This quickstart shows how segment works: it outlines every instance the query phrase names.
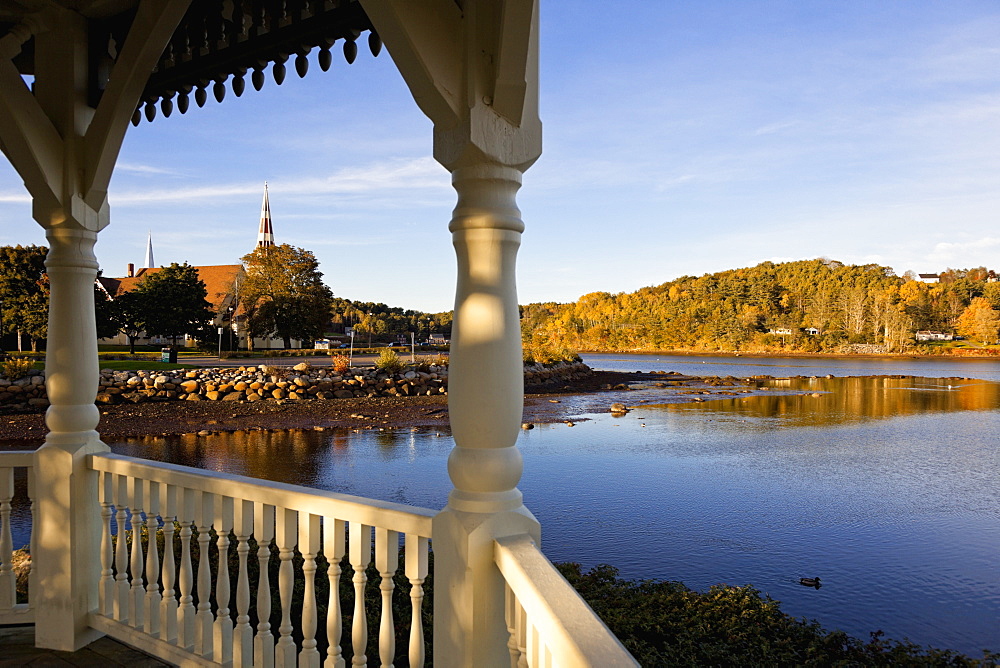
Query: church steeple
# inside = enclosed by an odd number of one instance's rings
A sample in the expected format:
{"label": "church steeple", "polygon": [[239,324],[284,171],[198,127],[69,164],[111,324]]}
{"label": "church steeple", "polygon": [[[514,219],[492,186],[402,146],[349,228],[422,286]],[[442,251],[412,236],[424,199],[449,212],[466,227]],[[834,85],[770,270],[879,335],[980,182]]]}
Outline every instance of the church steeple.
{"label": "church steeple", "polygon": [[151,231],[148,232],[144,264],[143,266],[146,268],[154,268],[155,266],[153,256],[152,244],[151,239]]}
{"label": "church steeple", "polygon": [[257,247],[262,247],[266,248],[274,246],[274,241],[268,197],[267,183],[265,181],[264,188],[264,192],[261,210],[259,230],[257,240]]}

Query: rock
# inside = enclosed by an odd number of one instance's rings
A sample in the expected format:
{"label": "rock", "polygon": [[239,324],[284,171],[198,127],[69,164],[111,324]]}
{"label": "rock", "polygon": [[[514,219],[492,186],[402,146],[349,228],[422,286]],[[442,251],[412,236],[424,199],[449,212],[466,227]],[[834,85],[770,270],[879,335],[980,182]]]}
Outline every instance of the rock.
{"label": "rock", "polygon": [[534,424],[530,423],[523,423],[520,427],[524,430],[529,430],[534,429]]}
{"label": "rock", "polygon": [[355,395],[352,391],[344,389],[340,390],[334,391],[334,396],[337,398],[351,398]]}
{"label": "rock", "polygon": [[210,391],[205,393],[205,398],[212,401],[218,401],[222,395],[217,391]]}
{"label": "rock", "polygon": [[243,393],[238,391],[233,391],[223,396],[222,401],[240,401],[243,397]]}
{"label": "rock", "polygon": [[625,404],[619,403],[613,403],[610,407],[610,412],[615,413],[626,413],[630,410],[628,408]]}
{"label": "rock", "polygon": [[293,370],[301,372],[310,370],[311,366],[308,362],[302,362],[293,366]]}

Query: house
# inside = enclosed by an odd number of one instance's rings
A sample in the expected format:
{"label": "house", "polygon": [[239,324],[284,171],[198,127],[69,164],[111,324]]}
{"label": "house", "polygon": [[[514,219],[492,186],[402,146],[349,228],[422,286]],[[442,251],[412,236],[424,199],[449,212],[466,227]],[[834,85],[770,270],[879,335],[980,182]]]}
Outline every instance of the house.
{"label": "house", "polygon": [[920,281],[927,283],[938,283],[940,280],[940,275],[935,273],[921,273],[917,275]]}
{"label": "house", "polygon": [[954,334],[937,331],[920,330],[915,333],[915,338],[917,342],[936,341],[950,341],[954,340]]}
{"label": "house", "polygon": [[781,336],[790,336],[794,334],[792,328],[784,327],[780,327],[778,328],[772,328],[768,330],[769,335],[770,334]]}
{"label": "house", "polygon": [[[200,280],[206,285],[207,299],[216,315],[211,326],[228,328],[233,325],[238,285],[246,274],[241,264],[232,265],[194,266]],[[111,299],[136,288],[145,278],[160,271],[162,267],[149,267],[136,269],[130,262],[127,267],[126,276],[118,278],[97,277],[98,282]],[[128,345],[127,337],[120,333],[113,338],[99,340],[100,343]],[[155,336],[150,338],[142,336],[136,343],[165,344],[170,340]],[[185,345],[192,348],[197,343],[192,337],[185,335]]]}

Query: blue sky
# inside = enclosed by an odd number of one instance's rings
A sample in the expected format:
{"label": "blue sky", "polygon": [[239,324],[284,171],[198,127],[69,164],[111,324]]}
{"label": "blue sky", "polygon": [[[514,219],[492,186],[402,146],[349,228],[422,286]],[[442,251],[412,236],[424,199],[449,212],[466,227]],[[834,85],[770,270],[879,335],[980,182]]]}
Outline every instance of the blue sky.
{"label": "blue sky", "polygon": [[[921,272],[983,265],[1000,270],[1000,5],[995,2],[800,2],[618,2],[613,5],[542,0],[542,110],[545,154],[526,174],[518,200],[526,225],[518,265],[519,302],[570,301],[592,291],[630,291],[682,276],[774,261],[827,257]],[[451,309],[456,272],[448,225],[455,198],[448,173],[431,158],[431,124],[417,109],[386,51],[375,59],[363,47],[353,66],[336,57],[330,72],[321,73],[312,54],[310,73],[301,81],[290,67],[286,82],[215,103],[129,130],[110,192],[112,223],[101,235],[96,252],[107,275],[122,276],[127,262],[142,263],[147,230],[152,231],[156,263],[232,264],[254,246],[263,182],[268,180],[276,240],[313,250],[336,296],[432,311]],[[0,164],[0,244],[45,243],[17,174],[4,160]]]}

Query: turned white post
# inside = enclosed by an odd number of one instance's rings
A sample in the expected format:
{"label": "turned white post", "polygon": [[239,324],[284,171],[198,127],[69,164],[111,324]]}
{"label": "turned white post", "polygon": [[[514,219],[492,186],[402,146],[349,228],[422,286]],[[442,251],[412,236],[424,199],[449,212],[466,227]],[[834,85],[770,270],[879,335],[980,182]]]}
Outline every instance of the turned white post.
{"label": "turned white post", "polygon": [[365,588],[367,581],[366,570],[371,561],[372,541],[371,537],[372,527],[359,522],[351,521],[349,525],[348,533],[349,549],[349,559],[354,572],[352,580],[354,585],[355,593],[354,610],[352,622],[352,643],[353,649],[352,666],[367,666],[366,650],[368,641],[368,631],[365,595]]}
{"label": "turned white post", "polygon": [[277,507],[275,519],[275,538],[279,553],[279,571],[278,575],[279,595],[281,606],[281,622],[279,626],[279,639],[275,646],[275,655],[274,664],[276,668],[293,668],[295,664],[295,645],[291,635],[294,628],[291,621],[292,592],[294,575],[292,562],[297,536],[297,518],[296,511]]}
{"label": "turned white post", "polygon": [[[159,482],[143,481],[144,497],[147,505],[146,520],[148,541],[147,548],[146,574],[147,582],[144,613],[144,628],[146,633],[155,637],[159,637],[160,629],[160,607],[161,597],[158,579],[160,572],[160,565],[157,541],[159,526],[160,503]],[[170,548],[165,543],[165,548]]]}
{"label": "turned white post", "polygon": [[[39,221],[65,217],[64,224],[46,230],[50,248],[46,262],[50,291],[50,301],[46,363],[46,384],[50,405],[45,416],[49,431],[45,443],[36,453],[38,523],[33,527],[38,536],[32,567],[38,569],[38,581],[45,584],[32,593],[36,608],[36,645],[73,652],[101,635],[88,627],[87,615],[99,606],[98,585],[102,571],[101,548],[102,517],[99,503],[97,474],[87,467],[87,455],[108,451],[95,430],[100,416],[94,402],[98,380],[97,344],[92,286],[98,269],[93,247],[98,233],[75,226],[64,209],[43,209],[36,201],[35,214]],[[119,506],[118,525],[119,556],[125,557],[126,516]],[[78,200],[79,210],[71,213],[84,217],[99,215]],[[117,565],[123,579],[127,561],[123,559]]]}
{"label": "turned white post", "polygon": [[321,659],[317,646],[316,634],[318,619],[315,591],[315,575],[317,570],[316,557],[320,549],[321,517],[304,511],[299,513],[299,549],[303,557],[304,595],[302,613],[302,628],[303,640],[298,665],[302,668],[319,668]]}
{"label": "turned white post", "polygon": [[234,505],[234,524],[236,533],[239,568],[236,597],[237,613],[233,647],[233,666],[253,665],[253,638],[249,615],[250,603],[250,590],[248,566],[248,558],[250,550],[249,538],[253,531],[253,503],[245,500],[237,500]]}
{"label": "turned white post", "polygon": [[329,591],[327,614],[327,638],[329,643],[324,668],[344,668],[344,663],[341,646],[342,632],[342,616],[340,596],[341,565],[346,549],[345,531],[346,522],[325,516],[323,524],[323,551],[328,564],[327,572]]}
{"label": "turned white post", "polygon": [[254,656],[253,665],[268,668],[274,666],[275,656],[273,635],[270,630],[271,596],[268,567],[270,559],[270,545],[274,537],[275,529],[275,506],[255,502],[253,510],[254,522],[254,536],[258,544],[257,556],[259,565],[259,574],[257,590],[257,604],[258,626],[253,645]]}
{"label": "turned white post", "polygon": [[455,442],[447,467],[454,486],[446,507],[434,518],[433,537],[435,560],[434,615],[434,666],[500,666],[509,664],[502,578],[493,562],[493,539],[523,533],[540,540],[539,524],[523,504],[517,485],[523,468],[516,445],[523,405],[523,369],[515,278],[516,255],[524,228],[515,198],[523,174],[541,154],[541,125],[538,115],[538,0],[465,0],[460,8],[449,3],[414,3],[360,0],[421,109],[434,123],[434,158],[449,170],[459,199],[450,224],[458,265],[449,375],[449,414]]}
{"label": "turned white post", "polygon": [[382,602],[381,606],[379,640],[379,655],[382,666],[393,666],[395,654],[395,623],[392,607],[392,596],[395,585],[393,579],[398,568],[399,546],[399,533],[376,526],[376,546],[375,551],[376,567],[380,574],[380,589]]}
{"label": "turned white post", "polygon": [[196,492],[198,510],[197,519],[199,554],[197,577],[198,600],[196,617],[195,652],[208,659],[213,659],[214,639],[214,618],[212,614],[210,601],[211,591],[210,553],[209,548],[211,527],[214,517],[215,494]]}
{"label": "turned white post", "polygon": [[217,662],[225,664],[233,660],[233,625],[229,607],[230,599],[229,550],[230,542],[229,537],[234,525],[234,499],[230,497],[219,497],[216,504],[216,512],[214,525],[217,533],[217,545],[219,557],[217,574],[216,599],[218,610],[214,625],[214,656]]}

